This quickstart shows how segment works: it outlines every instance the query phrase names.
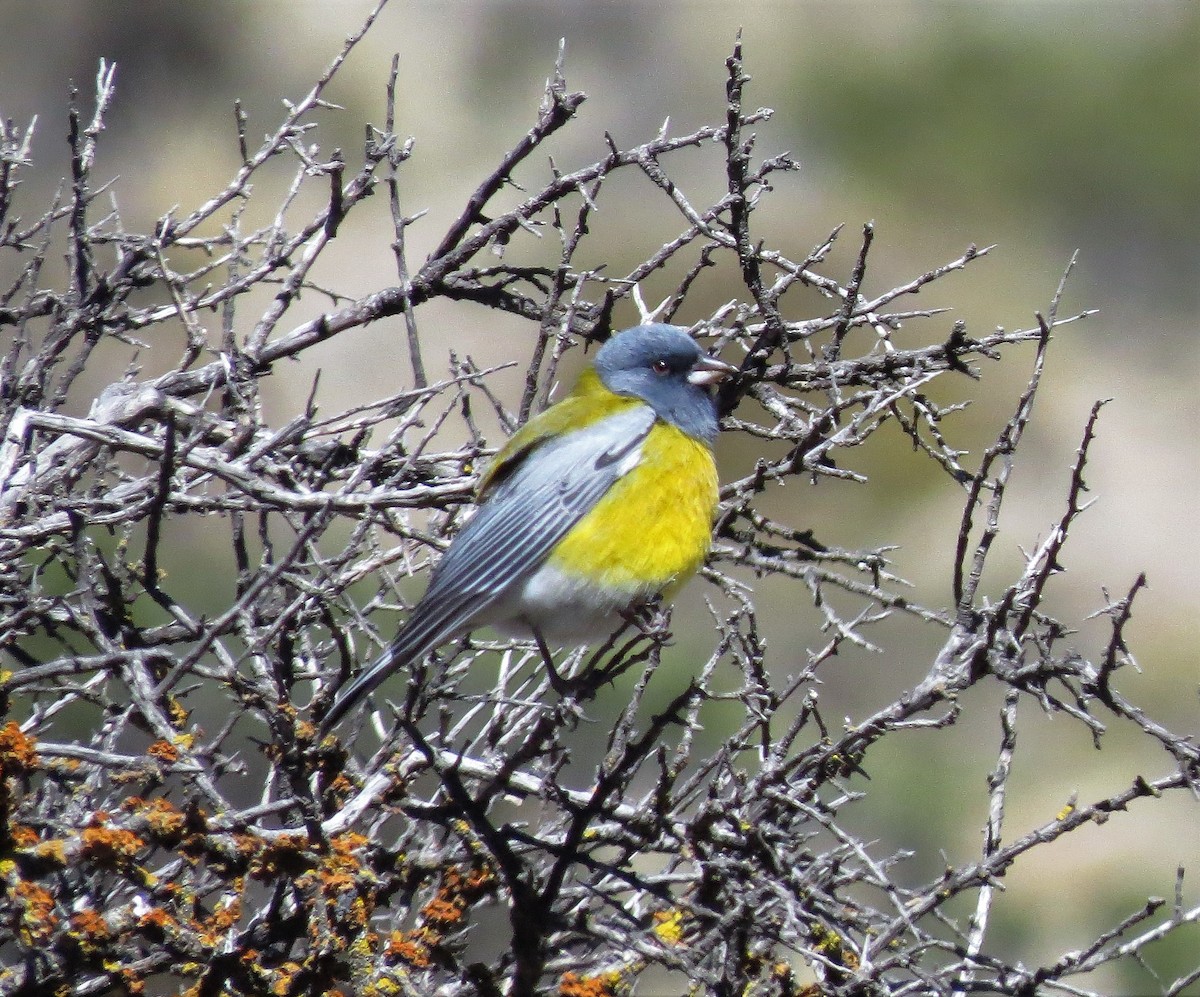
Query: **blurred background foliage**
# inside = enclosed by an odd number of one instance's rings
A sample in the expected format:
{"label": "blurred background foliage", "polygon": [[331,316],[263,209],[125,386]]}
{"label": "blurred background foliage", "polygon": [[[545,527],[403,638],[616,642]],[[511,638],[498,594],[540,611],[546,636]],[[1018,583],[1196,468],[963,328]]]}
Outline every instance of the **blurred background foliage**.
{"label": "blurred background foliage", "polygon": [[[1200,338],[1200,3],[639,3],[395,2],[348,63],[332,93],[347,113],[331,113],[309,140],[361,156],[362,121],[381,121],[390,55],[400,53],[399,133],[416,136],[416,155],[401,171],[404,212],[430,211],[409,233],[414,259],[429,252],[471,188],[530,125],[562,37],[568,85],[590,93],[580,117],[555,142],[556,161],[569,168],[601,156],[605,130],[625,145],[649,138],[669,115],[675,133],[724,116],[724,60],[742,28],[752,102],[776,108],[775,120],[759,128],[759,156],[789,150],[804,164],[754,219],[764,240],[795,256],[847,223],[828,270],[844,277],[857,251],[862,222],[877,223],[867,294],[958,256],[968,243],[1000,244],[990,258],[930,289],[927,306],[949,305],[971,331],[1033,325],[1075,248],[1080,253],[1063,312],[1096,307],[1100,315],[1059,333],[1000,536],[1013,568],[1060,515],[1068,471],[1091,401],[1109,396],[1087,478],[1099,503],[1074,531],[1056,612],[1072,622],[1103,606],[1103,586],[1121,596],[1141,569],[1151,581],[1129,629],[1144,674],[1123,676],[1124,689],[1177,731],[1199,728],[1196,497],[1200,483]],[[21,124],[40,116],[20,214],[39,215],[67,174],[66,85],[73,79],[86,109],[99,58],[117,62],[117,96],[100,149],[98,173],[118,176],[114,196],[129,229],[145,228],[175,204],[184,212],[225,183],[238,164],[233,101],[244,103],[251,146],[278,121],[281,99],[302,94],[370,8],[360,0],[165,4],[151,0],[34,4],[2,0],[0,10],[0,113]],[[1110,925],[1148,893],[1169,894],[1178,863],[1200,875],[1195,808],[1155,805],[1155,824],[1119,816],[1082,852],[1078,835],[1013,870],[995,924],[1017,950],[1048,957]],[[834,483],[770,496],[776,514],[847,549],[896,543],[896,571],[916,584],[915,599],[943,606],[962,496],[895,435],[878,434],[866,449],[840,458],[871,477],[867,486]],[[867,837],[918,851],[914,876],[937,869],[940,848],[977,853],[999,726],[988,703],[990,723],[889,741],[889,750],[868,758]],[[1025,791],[1009,797],[1013,835],[1052,816],[1075,790],[1085,800],[1163,765],[1154,755],[1094,750],[1080,730],[1025,708],[1016,772]],[[407,372],[399,321],[321,350],[321,402],[329,408],[388,393]],[[631,184],[602,191],[591,246],[617,275],[679,230],[660,195]],[[824,709],[851,722],[925,673],[935,633],[927,646],[891,644],[884,655],[850,655],[825,674]],[[444,369],[446,346],[488,365],[519,355],[529,328],[471,307],[437,303],[417,315],[434,377]],[[351,219],[327,255],[324,285],[354,296],[396,282],[384,203]],[[1016,353],[956,395],[979,400],[950,424],[956,440],[977,454],[1005,421],[1029,372]],[[760,594],[777,669],[821,641],[793,590],[766,585]],[[267,383],[280,425],[304,403],[315,368],[312,358]],[[205,537],[184,530],[176,566],[196,578],[198,605],[218,610],[226,594],[204,590]],[[705,193],[724,188],[719,159],[699,153],[674,163],[676,179]],[[698,290],[691,318],[744,292],[737,274],[724,268]],[[1181,933],[1159,965],[1168,977],[1200,942]],[[679,609],[703,624],[703,588],[692,586]],[[725,449],[720,458],[729,478],[755,457]],[[808,315],[801,291],[783,300],[787,318]],[[520,386],[515,373],[495,382],[515,406]],[[1093,654],[1104,628],[1096,623],[1077,638]],[[1115,990],[1144,989],[1145,978],[1113,981]],[[114,353],[111,380],[130,359]],[[313,314],[327,302],[310,294]]]}

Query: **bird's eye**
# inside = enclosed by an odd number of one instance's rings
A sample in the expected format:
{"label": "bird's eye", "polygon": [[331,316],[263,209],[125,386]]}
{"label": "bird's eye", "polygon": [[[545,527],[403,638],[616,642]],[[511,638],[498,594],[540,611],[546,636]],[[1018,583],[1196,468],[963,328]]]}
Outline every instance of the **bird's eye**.
{"label": "bird's eye", "polygon": [[671,368],[670,363],[664,359],[657,359],[651,363],[651,368],[657,375],[664,376],[671,372]]}

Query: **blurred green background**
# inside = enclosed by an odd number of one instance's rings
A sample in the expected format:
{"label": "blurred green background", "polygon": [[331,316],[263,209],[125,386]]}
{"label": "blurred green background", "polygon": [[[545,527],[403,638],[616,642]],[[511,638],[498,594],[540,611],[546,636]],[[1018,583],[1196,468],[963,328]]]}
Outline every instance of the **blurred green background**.
{"label": "blurred green background", "polygon": [[[1032,325],[1034,309],[1044,309],[1073,250],[1081,254],[1062,312],[1099,307],[1100,315],[1058,333],[996,554],[1011,569],[1060,516],[1069,468],[1092,400],[1108,397],[1087,479],[1098,502],[1074,532],[1053,609],[1072,622],[1103,606],[1103,587],[1120,598],[1141,569],[1150,577],[1129,633],[1144,673],[1123,675],[1122,688],[1176,731],[1200,729],[1195,501],[1200,481],[1200,337],[1200,3],[415,3],[393,2],[328,93],[347,113],[325,115],[315,141],[358,161],[364,120],[381,123],[390,56],[400,53],[398,131],[416,136],[416,154],[402,172],[404,211],[430,210],[410,232],[412,260],[423,259],[477,181],[529,126],[563,37],[568,85],[591,97],[553,149],[560,166],[578,166],[602,155],[605,130],[624,146],[648,140],[669,115],[673,133],[724,119],[724,61],[740,25],[751,82],[747,103],[776,108],[775,120],[758,127],[760,156],[790,150],[804,170],[783,180],[755,224],[766,243],[799,258],[841,221],[848,227],[827,271],[845,278],[863,221],[877,224],[867,294],[957,257],[968,243],[1000,244],[991,257],[931,288],[917,304],[953,307],[973,332]],[[362,2],[28,3],[0,2],[0,113],[22,125],[38,114],[34,161],[18,211],[39,214],[68,168],[64,138],[68,79],[80,86],[85,108],[100,57],[117,62],[117,95],[101,145],[96,176],[119,175],[115,197],[130,229],[146,226],[174,204],[185,213],[237,169],[232,102],[244,101],[251,147],[279,121],[282,98],[302,95],[370,8]],[[1029,964],[1082,944],[1153,894],[1170,896],[1177,864],[1200,872],[1197,807],[1173,800],[1117,817],[1107,826],[1036,854],[1011,873],[994,922],[1003,948]],[[994,690],[981,688],[964,704],[983,721],[941,734],[894,738],[867,759],[872,780],[855,818],[881,849],[915,848],[914,878],[977,852],[998,731]],[[949,597],[946,552],[961,510],[961,495],[894,435],[852,458],[871,483],[806,487],[770,497],[772,512],[842,548],[898,543],[896,571],[917,584],[915,599],[944,606]],[[1096,754],[1082,729],[1025,705],[1006,839],[1052,818],[1073,791],[1085,801],[1169,769],[1164,758],[1129,737]],[[271,381],[272,419],[280,424],[301,406],[319,364],[324,411],[394,390],[409,368],[393,347],[400,324],[347,336]],[[903,642],[880,656],[847,657],[825,672],[821,700],[829,718],[854,720],[896,697],[924,673],[933,647]],[[593,252],[606,251],[616,273],[650,253],[679,226],[655,194],[615,186],[602,200]],[[341,232],[319,273],[325,285],[356,295],[396,282],[383,203]],[[434,304],[418,316],[425,334],[488,363],[509,359],[528,327],[468,307]],[[982,399],[952,426],[976,453],[1004,423],[1027,376],[1030,354],[1016,351],[959,395]],[[767,585],[768,633],[777,668],[823,641],[795,608],[796,592]],[[720,195],[719,158],[695,155],[670,166],[697,202]],[[1167,978],[1194,962],[1196,931],[1154,954]],[[679,317],[687,322],[743,291],[731,277]],[[739,469],[753,459],[743,442],[723,443],[722,466]],[[1095,656],[1106,635],[1097,621],[1077,636],[1081,652]],[[1134,970],[1106,984],[1119,992],[1147,987]],[[949,319],[917,326],[912,342],[948,329]],[[702,612],[702,592],[692,587],[680,612]],[[427,347],[426,364],[444,370],[444,350]],[[515,405],[520,380],[498,381]]]}

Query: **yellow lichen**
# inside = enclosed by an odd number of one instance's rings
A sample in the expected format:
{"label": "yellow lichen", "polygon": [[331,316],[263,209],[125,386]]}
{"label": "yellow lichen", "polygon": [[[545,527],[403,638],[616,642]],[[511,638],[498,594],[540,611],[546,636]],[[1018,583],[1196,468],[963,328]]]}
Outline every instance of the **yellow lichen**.
{"label": "yellow lichen", "polygon": [[280,965],[275,974],[271,987],[271,992],[279,997],[284,997],[291,992],[294,979],[301,970],[301,965],[293,961],[289,961]]}
{"label": "yellow lichen", "polygon": [[66,865],[67,860],[65,842],[60,839],[51,839],[44,842],[37,843],[33,850],[33,854],[38,858],[62,866]]}
{"label": "yellow lichen", "polygon": [[173,696],[168,696],[166,701],[167,705],[168,718],[172,725],[177,728],[182,727],[186,722],[189,716],[189,711],[182,705],[178,699]]}
{"label": "yellow lichen", "polygon": [[655,912],[653,916],[654,924],[652,930],[659,940],[668,945],[675,946],[682,942],[684,930],[684,913],[677,908],[669,911]]}

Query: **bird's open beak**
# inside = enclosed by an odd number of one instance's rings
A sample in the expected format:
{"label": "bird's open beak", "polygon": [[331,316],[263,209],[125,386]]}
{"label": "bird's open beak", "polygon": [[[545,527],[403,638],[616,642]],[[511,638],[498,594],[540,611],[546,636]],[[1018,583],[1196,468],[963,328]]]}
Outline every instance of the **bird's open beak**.
{"label": "bird's open beak", "polygon": [[739,368],[713,357],[702,356],[694,365],[687,375],[688,382],[692,384],[706,387],[718,383],[726,378],[735,375]]}

